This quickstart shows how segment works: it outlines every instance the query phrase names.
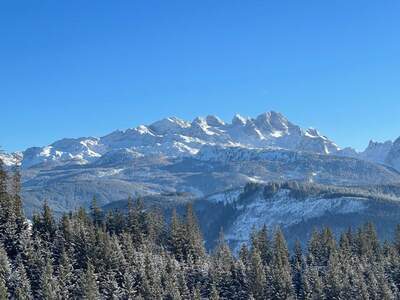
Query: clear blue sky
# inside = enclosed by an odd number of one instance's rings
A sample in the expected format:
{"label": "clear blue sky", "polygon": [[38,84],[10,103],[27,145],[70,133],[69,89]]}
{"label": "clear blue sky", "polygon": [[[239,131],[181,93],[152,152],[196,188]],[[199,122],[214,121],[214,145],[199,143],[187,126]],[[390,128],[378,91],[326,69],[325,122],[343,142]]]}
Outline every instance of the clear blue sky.
{"label": "clear blue sky", "polygon": [[234,113],[253,116],[268,110],[278,110],[298,125],[315,127],[342,146],[350,145],[360,149],[366,146],[370,138],[377,140],[393,139],[400,135],[400,1],[337,0],[293,1],[182,0],[138,1],[60,1],[7,1],[0,2],[0,145],[8,151],[24,149],[29,146],[48,144],[62,137],[99,136],[119,128],[124,129],[172,115],[187,119],[200,115],[215,114],[228,121]]}

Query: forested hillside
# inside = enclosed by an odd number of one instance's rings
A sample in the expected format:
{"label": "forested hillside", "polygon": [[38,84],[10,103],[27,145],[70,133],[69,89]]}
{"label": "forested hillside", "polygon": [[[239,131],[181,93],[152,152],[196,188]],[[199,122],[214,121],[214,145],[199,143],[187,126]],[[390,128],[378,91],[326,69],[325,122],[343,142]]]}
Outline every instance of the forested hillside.
{"label": "forested hillside", "polygon": [[354,231],[348,230],[336,241],[329,228],[314,232],[305,249],[300,248],[299,242],[290,254],[281,230],[269,231],[267,227],[252,231],[249,245],[243,245],[235,257],[225,242],[222,232],[214,250],[209,253],[205,250],[201,234],[192,207],[188,205],[184,217],[173,213],[171,221],[167,225],[160,213],[154,210],[144,209],[140,199],[130,200],[128,213],[114,211],[104,214],[94,200],[89,211],[81,209],[55,220],[48,205],[44,204],[42,212],[34,216],[31,224],[27,222],[22,211],[18,170],[8,175],[0,167],[0,299],[228,299],[395,299],[399,297],[400,279],[400,226],[396,231],[393,241],[380,244],[373,225],[369,223]]}

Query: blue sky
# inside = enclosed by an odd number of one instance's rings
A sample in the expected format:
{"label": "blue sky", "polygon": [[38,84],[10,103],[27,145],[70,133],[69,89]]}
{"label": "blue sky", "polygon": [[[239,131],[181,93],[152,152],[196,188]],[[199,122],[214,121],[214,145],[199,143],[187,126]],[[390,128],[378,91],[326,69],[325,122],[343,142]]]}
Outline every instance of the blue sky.
{"label": "blue sky", "polygon": [[0,145],[7,151],[19,150],[31,146],[48,144],[62,137],[100,136],[118,128],[127,128],[173,115],[189,120],[198,115],[215,114],[228,121],[236,113],[253,116],[265,111],[278,110],[300,126],[315,127],[342,146],[365,147],[370,138],[377,140],[394,139],[400,135],[400,1],[337,0],[327,1],[240,1],[234,0],[170,1],[49,1],[0,1]]}

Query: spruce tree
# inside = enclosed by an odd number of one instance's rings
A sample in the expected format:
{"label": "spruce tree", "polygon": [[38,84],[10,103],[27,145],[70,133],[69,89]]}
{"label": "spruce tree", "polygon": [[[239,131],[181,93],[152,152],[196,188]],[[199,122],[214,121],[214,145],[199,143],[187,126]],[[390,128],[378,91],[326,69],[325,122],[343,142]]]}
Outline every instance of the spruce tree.
{"label": "spruce tree", "polygon": [[41,277],[40,298],[48,300],[57,299],[59,295],[59,292],[58,283],[53,273],[53,266],[51,260],[52,259],[47,259],[46,265],[43,272]]}
{"label": "spruce tree", "polygon": [[164,299],[169,300],[178,300],[182,299],[181,294],[180,296],[178,277],[177,273],[178,271],[177,266],[177,262],[173,259],[171,257],[167,257],[166,269],[164,273],[163,272],[164,292]]}
{"label": "spruce tree", "polygon": [[215,284],[212,284],[211,286],[211,290],[209,298],[211,300],[219,300],[220,298],[219,293],[217,289]]}
{"label": "spruce tree", "polygon": [[103,224],[103,213],[100,207],[98,206],[96,197],[94,196],[92,199],[90,207],[90,213],[93,223],[98,226],[102,226]]}
{"label": "spruce tree", "polygon": [[[343,277],[341,262],[337,253],[333,253],[330,258],[328,263],[328,267],[326,273],[324,286],[325,292],[327,299],[343,299],[344,283],[345,278]],[[347,263],[349,262],[344,262]]]}
{"label": "spruce tree", "polygon": [[29,280],[24,266],[22,260],[19,255],[16,260],[15,265],[10,277],[10,294],[12,299],[16,299],[25,300],[32,299],[33,297]]}
{"label": "spruce tree", "polygon": [[6,171],[5,168],[4,162],[0,159],[0,199],[2,202],[7,195],[7,180],[8,176]]}
{"label": "spruce tree", "polygon": [[83,275],[81,281],[81,293],[82,299],[89,300],[96,300],[100,298],[99,290],[98,288],[97,277],[95,273],[93,265],[89,262],[88,262],[86,271]]}
{"label": "spruce tree", "polygon": [[170,228],[169,241],[169,246],[170,250],[178,261],[183,261],[185,257],[184,256],[184,244],[185,238],[184,236],[185,234],[182,222],[181,221],[177,214],[175,209],[174,208],[172,215]]}
{"label": "spruce tree", "polygon": [[250,286],[250,290],[252,295],[255,299],[264,299],[266,296],[266,281],[265,272],[261,257],[260,252],[258,248],[253,248],[252,251],[250,261],[250,267],[248,273]]}
{"label": "spruce tree", "polygon": [[202,236],[191,204],[188,203],[186,213],[185,236],[186,242],[185,249],[185,253],[186,257],[190,257],[196,261],[204,257],[205,253]]}
{"label": "spruce tree", "polygon": [[294,254],[291,261],[291,265],[293,281],[294,290],[297,296],[300,297],[303,282],[304,264],[304,260],[301,246],[299,241],[297,240],[295,245]]}
{"label": "spruce tree", "polygon": [[59,298],[62,299],[69,299],[70,297],[73,293],[74,274],[73,269],[73,265],[67,252],[64,250],[61,255],[59,267],[58,265],[58,274],[57,278],[59,291],[58,290]]}
{"label": "spruce tree", "polygon": [[138,286],[137,280],[135,274],[136,274],[135,270],[133,266],[128,266],[124,271],[122,280],[121,295],[123,299],[135,299],[135,298],[138,294],[138,289],[137,284]]}
{"label": "spruce tree", "polygon": [[11,266],[9,260],[5,251],[0,244],[0,299],[8,299],[9,295],[8,290],[8,285],[7,287],[10,278],[11,270]]}
{"label": "spruce tree", "polygon": [[285,239],[281,230],[278,228],[275,234],[274,243],[274,247],[272,264],[271,269],[272,278],[271,287],[271,296],[275,299],[294,299],[294,291],[292,282],[290,265],[289,260],[289,255]]}

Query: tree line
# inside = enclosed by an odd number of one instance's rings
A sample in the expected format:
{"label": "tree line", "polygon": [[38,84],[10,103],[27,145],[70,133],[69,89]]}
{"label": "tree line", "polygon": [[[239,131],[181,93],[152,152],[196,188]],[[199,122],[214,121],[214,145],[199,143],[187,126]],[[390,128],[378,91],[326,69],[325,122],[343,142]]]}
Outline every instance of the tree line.
{"label": "tree line", "polygon": [[396,231],[393,241],[381,243],[378,239],[373,224],[368,223],[356,230],[347,230],[337,240],[329,228],[314,232],[304,250],[298,242],[290,253],[283,234],[279,228],[271,230],[266,227],[254,229],[250,236],[248,245],[244,244],[238,253],[232,253],[222,233],[214,250],[207,252],[191,205],[187,206],[186,213],[182,216],[174,212],[168,222],[163,218],[163,214],[155,209],[146,209],[140,199],[129,200],[128,212],[113,211],[103,212],[93,198],[90,208],[64,214],[59,220],[55,218],[45,201],[42,211],[28,221],[23,214],[21,192],[21,177],[18,168],[7,173],[0,161],[0,299],[197,299],[397,299],[400,295],[400,226]]}

